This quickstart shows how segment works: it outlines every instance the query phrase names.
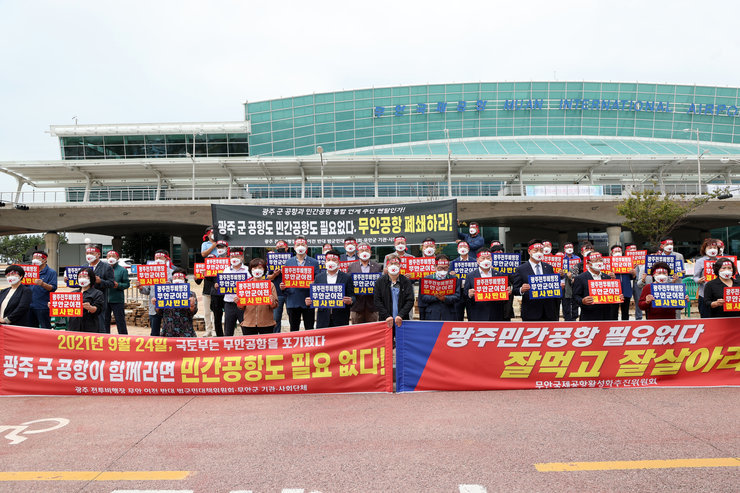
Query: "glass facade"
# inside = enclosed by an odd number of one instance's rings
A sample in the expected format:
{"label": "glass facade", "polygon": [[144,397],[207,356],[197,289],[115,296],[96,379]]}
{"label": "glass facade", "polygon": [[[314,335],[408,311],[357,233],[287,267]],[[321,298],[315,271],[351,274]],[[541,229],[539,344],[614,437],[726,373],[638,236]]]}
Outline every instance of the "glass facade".
{"label": "glass facade", "polygon": [[291,156],[316,154],[316,146],[322,146],[325,152],[426,141],[443,141],[447,139],[528,136],[579,136],[695,140],[697,134],[683,131],[688,128],[697,129],[703,142],[740,144],[740,102],[738,88],[662,84],[554,81],[538,82],[460,83],[363,89],[247,103],[244,111],[253,128],[249,138],[251,156]]}
{"label": "glass facade", "polygon": [[182,158],[194,153],[195,157],[224,157],[249,156],[247,133],[222,133],[197,135],[188,134],[180,135],[149,135],[60,137],[63,160],[98,159],[151,158]]}

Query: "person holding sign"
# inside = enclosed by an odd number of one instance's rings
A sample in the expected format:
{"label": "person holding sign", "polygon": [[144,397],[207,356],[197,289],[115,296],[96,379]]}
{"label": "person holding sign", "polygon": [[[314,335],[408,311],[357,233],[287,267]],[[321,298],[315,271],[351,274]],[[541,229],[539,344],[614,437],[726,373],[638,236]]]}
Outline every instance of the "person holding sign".
{"label": "person holding sign", "polygon": [[414,305],[414,295],[413,286],[410,280],[404,276],[400,275],[401,261],[399,255],[393,253],[386,256],[386,262],[387,274],[383,274],[376,283],[374,289],[374,302],[380,320],[384,320],[389,328],[400,327],[403,320],[410,320],[410,315]]}
{"label": "person holding sign", "polygon": [[729,317],[736,317],[740,314],[736,311],[725,310],[725,301],[724,294],[725,288],[737,287],[740,286],[740,281],[736,277],[737,271],[736,262],[728,258],[721,257],[714,264],[713,270],[717,278],[705,284],[704,299],[705,304],[710,311],[710,318]]}
{"label": "person holding sign", "polygon": [[[467,274],[464,289],[471,301],[471,306],[468,318],[469,321],[503,321],[505,307],[512,289],[507,276],[496,276],[492,268],[492,256],[491,251],[484,247],[479,250],[477,255],[478,269]],[[484,301],[476,300],[476,279],[478,279],[480,285],[482,279],[497,279],[509,284],[505,294],[500,301]]]}
{"label": "person holding sign", "polygon": [[457,242],[457,247],[458,257],[453,260],[451,274],[458,276],[460,283],[460,296],[455,305],[456,316],[456,320],[463,321],[467,310],[468,318],[470,317],[470,307],[472,306],[472,302],[468,296],[464,288],[467,272],[463,273],[455,271],[454,265],[458,262],[463,262],[476,263],[476,259],[470,254],[470,247],[466,240]]}
{"label": "person holding sign", "polygon": [[[196,278],[196,284],[203,284],[202,296],[203,304],[203,313],[205,324],[205,337],[215,336],[213,314],[210,307],[211,301],[211,291],[213,282],[204,277],[202,280]],[[208,226],[205,230],[202,240],[201,249],[200,253],[205,262],[205,258],[216,256],[217,246],[214,236],[214,230],[212,226]]]}
{"label": "person holding sign", "polygon": [[[241,324],[243,320],[243,310],[236,305],[236,293],[229,292],[223,296],[225,313],[223,329],[226,337],[233,336],[237,326]],[[250,277],[249,268],[244,265],[244,251],[240,248],[232,248],[229,255],[230,266],[223,270],[223,274],[244,274],[246,279]]]}
{"label": "person holding sign", "polygon": [[528,245],[529,260],[518,267],[514,276],[513,293],[522,297],[521,308],[521,316],[523,321],[557,321],[559,317],[559,311],[560,303],[557,298],[549,298],[533,299],[529,292],[531,288],[529,281],[529,276],[555,275],[553,267],[542,261],[544,257],[544,244],[538,239],[531,239]]}
{"label": "person holding sign", "polygon": [[22,278],[26,275],[23,268],[17,265],[9,265],[5,270],[6,279],[11,286],[0,291],[0,323],[22,326],[30,326],[30,308],[32,300],[32,291],[30,287],[21,283]]}
{"label": "person holding sign", "polygon": [[[349,325],[350,313],[350,308],[355,300],[354,288],[351,275],[339,270],[340,253],[335,250],[330,250],[325,255],[325,262],[326,270],[318,273],[315,277],[313,284],[318,285],[322,284],[339,285],[344,285],[343,307],[339,308],[333,307],[321,307],[317,309],[316,324],[316,328],[323,328]],[[310,295],[304,300],[307,307],[312,305],[312,300]]]}
{"label": "person holding sign", "polygon": [[[670,266],[664,262],[657,262],[651,267],[650,272],[653,282],[643,287],[638,303],[639,307],[645,314],[647,320],[656,319],[677,319],[677,311],[683,309],[683,306],[676,308],[653,307],[653,303],[656,299],[651,293],[651,284],[661,284],[668,285],[670,278]],[[686,297],[686,302],[688,302],[688,297]]]}
{"label": "person holding sign", "polygon": [[[282,330],[282,318],[285,305],[286,296],[281,287],[282,281],[282,272],[280,266],[272,271],[268,271],[266,278],[272,282],[275,286],[278,297],[278,304],[273,312],[273,316],[275,323],[274,332],[279,334]],[[281,254],[288,254],[289,252],[287,240],[278,240],[276,243],[275,252]]]}
{"label": "person holding sign", "polygon": [[95,288],[93,281],[96,277],[94,269],[90,267],[86,267],[79,271],[77,281],[80,287],[76,292],[83,292],[83,317],[69,317],[67,331],[104,333],[104,320],[103,316],[105,307],[105,301],[104,294],[99,290]]}
{"label": "person holding sign", "polygon": [[564,289],[562,307],[563,305],[563,317],[565,321],[574,321],[578,319],[579,315],[579,308],[573,297],[573,283],[575,278],[583,272],[583,261],[593,249],[593,245],[589,242],[583,243],[580,247],[581,256],[580,257],[574,253],[574,246],[572,242],[566,242],[564,245],[564,266],[567,259],[568,269],[561,272],[564,282]]}
{"label": "person holding sign", "polygon": [[265,281],[269,282],[270,292],[270,303],[257,305],[255,304],[248,304],[243,307],[243,314],[241,326],[243,335],[253,335],[273,333],[276,325],[274,318],[274,310],[278,305],[278,300],[277,289],[273,283],[265,275],[267,265],[265,260],[261,258],[253,258],[249,264],[249,271],[251,275],[250,281]]}
{"label": "person holding sign", "polygon": [[[707,279],[707,277],[714,277],[713,275],[707,276],[707,269],[709,274],[713,274],[712,268],[718,257],[719,253],[719,247],[716,239],[710,238],[705,238],[700,248],[700,258],[696,260],[694,267],[694,273],[693,278],[697,285],[698,305],[701,318],[710,318],[711,312],[704,302],[704,294],[705,284],[713,279]],[[709,265],[710,269],[704,268]]]}
{"label": "person holding sign", "polygon": [[[351,236],[344,239],[344,248],[346,253],[341,255],[340,258],[341,261],[346,261],[353,262],[358,260],[357,254],[358,246],[356,238]],[[322,253],[326,254],[326,250]]]}
{"label": "person holding sign", "polygon": [[387,267],[388,257],[393,254],[394,254],[400,257],[413,258],[414,256],[407,252],[407,240],[405,236],[399,235],[394,238],[394,248],[395,252],[391,254],[386,255],[384,262],[384,273],[387,273]]}
{"label": "person holding sign", "polygon": [[[86,252],[86,259],[90,267],[94,269],[95,275],[91,280],[97,290],[103,293],[104,301],[104,306],[103,311],[107,311],[107,296],[108,290],[114,287],[115,280],[113,270],[109,264],[101,261],[101,245],[87,245]],[[100,316],[103,317],[103,312]]]}
{"label": "person holding sign", "polygon": [[[421,280],[420,289],[420,302],[423,300],[426,307],[426,320],[453,321],[457,319],[455,307],[460,298],[460,292],[457,282],[457,277],[449,272],[450,263],[449,258],[445,254],[440,254],[435,257],[436,263],[436,273],[426,277]],[[437,294],[426,294],[427,291],[432,291]],[[442,283],[446,283],[446,286],[441,286]],[[441,292],[447,290],[449,292]]]}
{"label": "person holding sign", "polygon": [[56,292],[58,283],[56,272],[47,266],[47,261],[48,255],[42,251],[34,251],[32,258],[32,264],[39,266],[39,278],[35,279],[35,285],[31,287],[32,297],[30,308],[30,323],[32,327],[51,329],[51,318],[49,313],[48,304],[50,300],[49,292]]}
{"label": "person holding sign", "polygon": [[[352,303],[350,310],[350,319],[352,324],[366,323],[378,321],[378,313],[374,304],[374,297],[372,293],[369,294],[356,294],[354,303]],[[382,272],[382,267],[377,263],[371,260],[371,248],[368,243],[362,242],[357,246],[359,261],[350,265],[348,272],[353,278],[353,284],[357,289],[357,285],[354,281],[354,274],[379,274]],[[374,283],[369,287],[374,287]]]}
{"label": "person holding sign", "polygon": [[[138,289],[140,293],[149,296],[150,300],[148,307],[148,312],[150,328],[150,336],[155,337],[159,337],[161,328],[162,314],[157,311],[153,302],[154,298],[154,290],[151,285],[143,285],[139,279],[141,275],[141,265],[137,274],[137,278],[134,282],[134,287]],[[164,281],[168,283],[171,279],[171,275],[166,268],[163,271],[165,276]],[[161,265],[163,264],[159,263],[157,264]]]}
{"label": "person holding sign", "polygon": [[[197,337],[193,327],[193,316],[198,311],[197,299],[194,292],[191,289],[189,293],[189,307],[182,307],[162,308],[157,310],[162,315],[161,330],[161,337]],[[181,268],[175,268],[172,273],[172,283],[178,285],[187,283],[185,270]]]}
{"label": "person holding sign", "polygon": [[[301,288],[285,287],[285,276],[280,285],[280,289],[286,293],[286,304],[291,332],[300,330],[301,319],[303,319],[304,330],[313,330],[315,322],[315,309],[306,306],[305,299],[310,297],[310,288]],[[307,242],[306,238],[302,236],[297,236],[294,242],[294,249],[297,254],[286,261],[285,267],[299,266],[302,267],[312,267],[314,280],[319,271],[319,264],[317,260],[311,257],[307,256]]]}
{"label": "person holding sign", "polygon": [[[597,252],[591,252],[586,259],[586,270],[575,279],[573,285],[573,296],[575,300],[581,308],[581,312],[580,321],[600,321],[613,320],[611,306],[607,303],[594,303],[596,301],[589,291],[589,281],[607,279],[613,279],[613,277],[603,273],[604,265],[603,258],[601,254]],[[617,298],[619,303],[624,302],[624,296],[619,294]]]}
{"label": "person holding sign", "polygon": [[[612,306],[612,319],[617,320],[621,311],[621,320],[630,320],[630,304],[633,293],[633,282],[636,278],[636,269],[632,268],[632,259],[623,255],[623,251],[621,245],[613,245],[610,250],[611,265],[611,269],[616,278],[620,280],[621,287],[624,300],[621,304]],[[626,265],[630,265],[629,272],[619,272],[626,270]]]}
{"label": "person holding sign", "polygon": [[471,221],[468,227],[468,234],[458,232],[458,247],[461,242],[465,242],[473,255],[476,256],[478,251],[485,246],[485,240],[480,233],[481,231],[479,223]]}
{"label": "person holding sign", "polygon": [[127,270],[118,264],[119,258],[118,252],[112,250],[107,253],[107,262],[112,268],[114,276],[114,282],[112,287],[108,290],[107,299],[107,306],[105,311],[104,320],[105,333],[110,333],[112,318],[111,313],[115,318],[116,326],[118,334],[128,334],[126,325],[124,304],[125,302],[125,290],[130,286],[129,276]]}

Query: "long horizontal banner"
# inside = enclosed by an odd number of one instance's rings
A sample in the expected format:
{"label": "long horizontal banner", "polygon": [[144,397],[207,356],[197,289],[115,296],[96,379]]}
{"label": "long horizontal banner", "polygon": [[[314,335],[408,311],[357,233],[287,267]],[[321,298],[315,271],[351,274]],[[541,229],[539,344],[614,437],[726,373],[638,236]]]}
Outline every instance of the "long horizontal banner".
{"label": "long horizontal banner", "polygon": [[169,338],[64,332],[0,325],[0,395],[172,395],[195,394],[281,394],[371,392],[393,392],[392,332],[383,321],[362,325],[247,337],[211,338]]}
{"label": "long horizontal banner", "polygon": [[405,321],[396,332],[397,391],[444,390],[487,390],[506,389],[698,386],[740,386],[740,318],[661,320],[622,322],[485,322],[433,322]]}
{"label": "long horizontal banner", "polygon": [[432,237],[439,243],[452,243],[457,239],[457,201],[453,199],[418,203],[330,207],[291,207],[232,205],[212,204],[212,217],[215,228],[216,239],[229,241],[229,245],[251,247],[274,246],[277,241],[302,236],[306,237],[309,246],[320,246],[326,243],[343,244],[345,238],[352,236],[373,246],[391,246],[396,236],[405,235],[408,244],[421,244],[425,238]]}

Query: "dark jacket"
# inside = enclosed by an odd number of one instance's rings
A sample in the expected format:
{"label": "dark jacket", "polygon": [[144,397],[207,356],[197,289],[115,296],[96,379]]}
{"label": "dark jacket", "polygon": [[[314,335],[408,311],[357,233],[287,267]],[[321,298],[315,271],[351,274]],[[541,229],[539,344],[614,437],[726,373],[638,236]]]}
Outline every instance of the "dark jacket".
{"label": "dark jacket", "polygon": [[[9,301],[3,318],[7,318],[12,325],[25,326],[30,326],[30,307],[32,299],[32,291],[29,285],[20,285],[17,289],[19,290]],[[0,305],[10,293],[13,288],[9,287],[0,291]]]}
{"label": "dark jacket", "polygon": [[[355,312],[376,311],[374,303],[374,296],[369,294],[367,295],[356,295],[356,299],[351,308],[350,312]],[[370,273],[378,273],[382,272],[382,266],[374,261],[368,261]],[[349,267],[348,272],[350,275],[354,273],[362,273],[361,262],[354,262]]]}
{"label": "dark jacket", "polygon": [[[726,286],[719,277],[706,283],[704,290],[704,302],[708,310],[711,310],[711,318],[730,317],[736,317],[740,316],[740,312],[729,311],[725,312],[724,307],[720,306],[715,308],[711,308],[711,303],[719,299],[724,299],[724,289]],[[732,287],[736,287],[740,286],[740,281],[736,278],[732,280]]]}
{"label": "dark jacket", "polygon": [[[582,299],[589,296],[588,281],[595,279],[587,269],[586,271],[575,278],[573,285],[573,299],[581,308],[581,314],[579,320],[584,321],[598,321],[615,320],[611,304],[601,304],[583,305]],[[602,275],[602,279],[610,279],[608,276]]]}
{"label": "dark jacket", "polygon": [[[559,318],[559,299],[555,298],[535,299],[531,299],[529,291],[520,295],[520,290],[523,284],[529,284],[529,276],[536,275],[530,262],[526,261],[519,266],[514,274],[513,289],[513,294],[522,297],[521,306],[521,316],[523,321],[557,321]],[[554,275],[553,267],[549,264],[541,262],[542,271],[542,275]]]}
{"label": "dark jacket", "polygon": [[[425,320],[455,321],[457,313],[455,307],[460,299],[460,281],[457,279],[455,294],[445,296],[444,301],[440,301],[437,297],[429,295],[420,295],[419,302],[423,300],[426,306],[426,316]],[[448,274],[444,279],[456,279],[456,276]],[[425,278],[428,279],[437,280],[436,275],[430,275]]]}
{"label": "dark jacket", "polygon": [[[321,328],[335,326],[340,326],[349,325],[350,306],[346,306],[343,308],[317,308],[316,328]],[[336,284],[344,284],[344,296],[352,298],[353,304],[355,300],[354,288],[351,275],[338,270]],[[319,274],[315,276],[314,284],[327,284],[327,271],[323,270]]]}
{"label": "dark jacket", "polygon": [[96,276],[100,278],[100,283],[95,283],[94,288],[102,292],[104,296],[104,300],[107,305],[107,294],[108,290],[113,288],[115,279],[113,269],[107,262],[101,259],[93,269]]}
{"label": "dark jacket", "polygon": [[[70,317],[67,330],[81,332],[103,332],[104,324],[104,313],[105,301],[103,293],[94,287],[92,287],[83,292],[83,303],[89,303],[97,308],[96,313],[91,313],[83,309],[83,317]],[[82,291],[77,288],[76,292]]]}
{"label": "dark jacket", "polygon": [[129,276],[127,270],[123,267],[117,264],[113,268],[114,280],[118,283],[118,287],[111,287],[108,291],[107,299],[109,303],[125,303],[125,290],[130,286]]}
{"label": "dark jacket", "polygon": [[[473,298],[467,297],[469,290],[475,288],[475,279],[482,277],[479,269],[467,274],[464,289],[465,294],[470,303],[470,307],[468,312],[470,321],[504,321],[504,310],[508,302],[508,299],[500,301],[477,301]],[[512,280],[511,276],[507,276],[510,285]],[[504,277],[502,276],[496,276],[494,270],[494,277]]]}
{"label": "dark jacket", "polygon": [[[384,274],[378,280],[374,288],[374,301],[380,322],[388,318],[392,316],[393,303],[391,289],[391,280],[389,274]],[[399,275],[397,282],[400,288],[398,303],[398,316],[409,321],[411,312],[414,306],[414,295],[413,286],[410,280],[403,275]]]}
{"label": "dark jacket", "polygon": [[[284,291],[286,299],[286,308],[297,308],[308,309],[305,303],[305,298],[310,297],[310,290],[307,288],[286,288]],[[313,267],[314,271],[314,283],[319,273],[319,264],[317,260],[307,255],[304,260],[304,267]],[[292,266],[298,266],[297,257],[293,256],[285,262],[285,267]]]}

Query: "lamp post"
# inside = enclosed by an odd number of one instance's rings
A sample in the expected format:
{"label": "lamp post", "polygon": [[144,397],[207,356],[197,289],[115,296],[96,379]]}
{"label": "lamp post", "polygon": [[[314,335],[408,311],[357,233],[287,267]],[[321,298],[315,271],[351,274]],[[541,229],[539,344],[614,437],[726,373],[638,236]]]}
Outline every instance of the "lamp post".
{"label": "lamp post", "polygon": [[324,166],[323,151],[323,147],[319,145],[316,149],[320,156],[321,164],[321,206],[324,207]]}
{"label": "lamp post", "polygon": [[698,181],[698,195],[702,195],[702,191],[701,166],[700,161],[701,155],[700,150],[699,129],[687,128],[682,131],[691,133],[696,132],[697,146],[697,159]]}

